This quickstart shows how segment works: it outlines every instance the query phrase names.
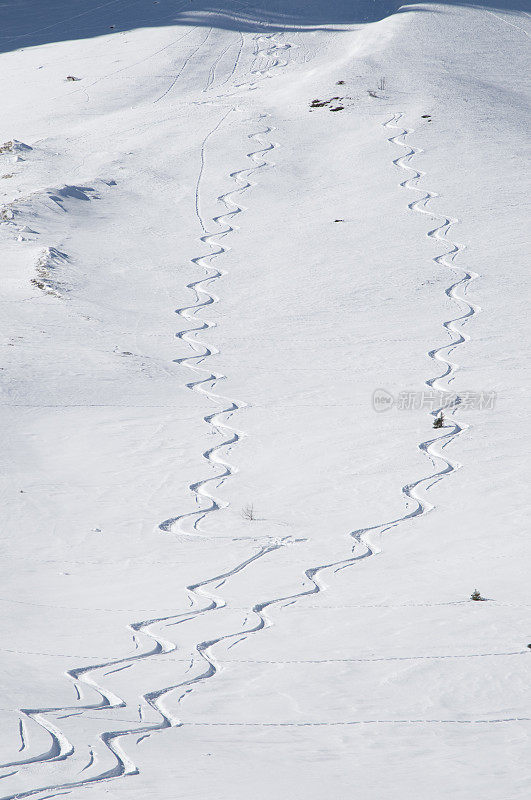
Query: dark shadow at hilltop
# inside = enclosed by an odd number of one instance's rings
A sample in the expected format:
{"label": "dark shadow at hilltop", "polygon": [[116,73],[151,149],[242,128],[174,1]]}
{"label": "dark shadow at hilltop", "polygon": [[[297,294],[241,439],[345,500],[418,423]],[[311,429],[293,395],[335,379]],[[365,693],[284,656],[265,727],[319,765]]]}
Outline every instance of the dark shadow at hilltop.
{"label": "dark shadow at hilltop", "polygon": [[[332,28],[376,21],[397,12],[429,11],[430,0],[422,4],[401,5],[400,0],[251,0],[247,3],[240,0],[132,0],[0,0],[0,52],[4,52],[56,42],[83,39],[127,31],[138,28],[182,25],[212,27],[237,31],[262,33],[289,30]],[[448,4],[461,5],[487,9],[524,10],[527,6],[526,0],[484,0],[478,3],[469,3],[450,0]]]}

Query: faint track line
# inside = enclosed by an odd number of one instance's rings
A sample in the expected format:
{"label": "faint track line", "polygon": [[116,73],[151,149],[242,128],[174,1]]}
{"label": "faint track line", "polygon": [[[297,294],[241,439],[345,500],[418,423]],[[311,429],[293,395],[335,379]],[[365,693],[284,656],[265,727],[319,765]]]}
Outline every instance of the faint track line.
{"label": "faint track line", "polygon": [[211,34],[213,29],[209,28],[207,33],[203,40],[192,51],[185,59],[179,70],[166,89],[158,98],[153,101],[153,105],[157,103],[165,97],[173,88],[190,61],[207,41]]}
{"label": "faint track line", "polygon": [[335,721],[269,722],[187,722],[182,724],[185,726],[208,727],[283,727],[319,727],[352,726],[379,724],[419,724],[423,725],[434,724],[496,724],[512,722],[531,721],[531,717],[506,717],[508,718],[480,719],[382,719]]}

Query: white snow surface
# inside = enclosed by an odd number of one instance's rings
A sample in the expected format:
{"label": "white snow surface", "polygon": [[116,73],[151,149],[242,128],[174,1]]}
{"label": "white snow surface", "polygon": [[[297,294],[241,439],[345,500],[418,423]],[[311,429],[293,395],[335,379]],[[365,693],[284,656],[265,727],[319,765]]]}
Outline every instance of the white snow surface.
{"label": "white snow surface", "polygon": [[[0,797],[135,800],[410,800],[524,800],[531,790],[529,511],[526,349],[528,251],[524,222],[529,18],[519,0],[460,4],[275,0],[214,2],[166,0],[3,0],[0,39],[0,243],[2,274],[2,416]],[[441,430],[431,425],[441,405],[373,410],[373,391],[455,394]],[[467,401],[472,391],[495,399],[479,408]],[[468,599],[477,588],[486,602]]]}

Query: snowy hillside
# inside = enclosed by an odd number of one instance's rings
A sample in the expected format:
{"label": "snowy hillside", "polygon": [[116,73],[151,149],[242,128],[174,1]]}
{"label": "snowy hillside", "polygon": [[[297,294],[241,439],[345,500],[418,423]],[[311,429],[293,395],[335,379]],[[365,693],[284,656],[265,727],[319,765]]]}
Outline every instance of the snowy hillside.
{"label": "snowy hillside", "polygon": [[2,340],[2,414],[0,799],[231,800],[525,800],[531,783],[529,514],[526,343],[528,339],[526,209],[527,64],[531,21],[521,0],[405,5],[385,0],[232,0],[210,4],[197,0],[4,0],[0,5],[0,224]]}

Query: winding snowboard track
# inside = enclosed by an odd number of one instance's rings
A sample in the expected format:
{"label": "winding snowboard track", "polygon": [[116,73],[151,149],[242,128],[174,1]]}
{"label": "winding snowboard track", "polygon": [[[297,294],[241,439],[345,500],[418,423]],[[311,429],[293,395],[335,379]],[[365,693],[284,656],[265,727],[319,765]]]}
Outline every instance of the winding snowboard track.
{"label": "winding snowboard track", "polygon": [[[478,277],[476,273],[458,268],[453,263],[456,257],[465,248],[448,240],[447,235],[450,229],[459,220],[440,215],[427,208],[430,201],[439,195],[418,188],[416,184],[426,173],[409,166],[409,161],[422,150],[407,145],[402,139],[412,132],[395,124],[403,115],[399,112],[383,124],[383,128],[395,128],[400,132],[388,139],[390,143],[403,147],[408,152],[392,161],[396,166],[413,174],[400,184],[403,188],[419,192],[422,196],[408,204],[410,210],[427,215],[433,219],[439,218],[443,221],[427,233],[427,237],[450,247],[444,253],[434,257],[433,262],[463,273],[444,291],[460,308],[463,312],[442,324],[452,339],[449,343],[429,350],[428,354],[432,360],[444,366],[443,372],[425,381],[427,388],[451,395],[450,390],[439,382],[444,379],[452,380],[459,366],[448,359],[449,354],[470,338],[462,329],[469,319],[481,310],[479,306],[468,301],[464,296],[468,284]],[[459,424],[455,421],[442,427],[442,433],[420,443],[418,447],[438,469],[421,478],[402,487],[402,493],[406,499],[406,513],[401,516],[373,526],[351,531],[350,536],[354,541],[351,557],[304,570],[304,576],[311,585],[307,590],[291,595],[258,604],[252,610],[260,615],[267,607],[278,603],[296,600],[318,593],[326,587],[321,582],[320,573],[335,572],[353,566],[359,561],[381,552],[380,539],[382,535],[401,523],[428,513],[435,508],[418,490],[423,486],[425,492],[445,476],[462,467],[459,463],[446,457],[440,451],[469,426]],[[459,407],[460,399],[458,395],[452,402],[432,411],[434,419],[444,409]]]}
{"label": "winding snowboard track", "polygon": [[[23,719],[34,721],[50,735],[51,744],[47,752],[2,764],[0,768],[18,767],[63,761],[77,754],[76,748],[49,717],[61,714],[92,712],[126,707],[127,703],[116,694],[102,687],[92,674],[102,672],[102,677],[131,666],[138,661],[175,651],[177,646],[152,629],[160,625],[178,625],[200,615],[225,607],[225,601],[205,589],[212,584],[217,589],[228,579],[258,559],[291,542],[291,536],[280,539],[267,538],[267,542],[255,553],[231,569],[187,587],[191,605],[187,611],[132,623],[128,625],[138,649],[138,637],[145,637],[153,647],[142,652],[66,671],[67,677],[73,681],[77,699],[81,700],[83,684],[95,691],[100,699],[96,703],[55,707],[19,709]],[[133,735],[143,737],[182,723],[164,707],[164,697],[179,688],[190,691],[193,686],[214,676],[219,668],[209,649],[216,643],[243,635],[240,630],[196,645],[198,660],[205,666],[201,673],[181,682],[145,693],[141,697],[142,703],[156,712],[160,720],[156,723],[136,724],[128,729],[103,731],[99,736],[100,741],[113,756],[114,765],[102,772],[75,780],[46,785],[2,796],[0,800],[18,800],[46,792],[67,790],[138,773],[138,768],[121,747],[120,739]],[[196,332],[212,327],[213,323],[201,320],[199,325],[177,334],[200,354],[177,360],[196,372],[208,373],[208,377],[186,384],[190,390],[200,392],[215,402],[229,405],[203,418],[215,432],[230,433],[228,438],[204,452],[203,456],[210,464],[223,467],[215,476],[192,483],[189,487],[199,501],[207,499],[208,505],[195,512],[179,516],[160,525],[161,530],[167,531],[184,518],[193,517],[195,530],[206,514],[224,507],[225,503],[214,498],[206,488],[211,481],[219,485],[237,469],[221,457],[219,451],[237,442],[244,434],[228,425],[222,417],[229,417],[238,409],[245,407],[244,403],[230,400],[212,391],[213,385],[226,376],[214,374],[198,365],[215,352],[195,338]],[[234,230],[228,221],[244,210],[232,197],[255,185],[250,176],[256,171],[273,165],[262,156],[275,148],[275,143],[260,141],[274,129],[264,124],[259,130],[249,134],[248,138],[264,146],[247,154],[254,166],[229,174],[239,186],[217,198],[227,207],[227,212],[212,219],[222,229],[216,233],[207,233],[199,215],[205,233],[200,239],[213,252],[192,259],[192,263],[201,267],[207,272],[207,276],[188,285],[195,293],[197,302],[192,306],[181,308],[176,311],[188,321],[197,323],[196,311],[220,300],[208,288],[211,282],[227,273],[211,266],[212,259],[228,251],[217,239],[227,235]],[[91,748],[89,763],[82,768],[82,774],[95,764],[94,752]],[[202,153],[207,138],[221,125],[229,111],[203,141]],[[260,630],[266,622],[261,620],[254,630]],[[259,116],[260,124],[267,115],[263,114]],[[138,722],[142,723],[141,704]]]}
{"label": "winding snowboard track", "polygon": [[[247,567],[251,563],[277,549],[293,542],[290,536],[281,538],[266,537],[267,541],[258,551],[231,569],[206,580],[189,585],[190,608],[184,613],[168,615],[129,624],[137,652],[132,655],[70,670],[65,673],[73,682],[77,700],[81,701],[81,689],[84,684],[96,692],[100,699],[92,704],[20,710],[22,717],[36,722],[52,738],[48,752],[0,765],[0,769],[63,761],[77,754],[76,748],[50,719],[48,715],[81,715],[85,712],[125,708],[128,704],[116,694],[103,688],[90,674],[105,669],[104,676],[131,666],[137,661],[177,650],[177,646],[150,629],[158,625],[179,624],[226,606],[225,601],[205,590],[212,583],[217,589],[229,578]],[[0,800],[16,800],[49,792],[57,793],[138,773],[138,768],[120,746],[120,739],[134,734],[138,743],[151,734],[182,723],[162,706],[164,697],[177,689],[187,687],[185,694],[195,685],[214,676],[219,668],[209,649],[222,641],[243,635],[241,629],[195,646],[199,659],[206,666],[203,672],[185,681],[143,694],[140,699],[160,717],[156,724],[144,724],[121,730],[106,730],[98,738],[113,758],[114,764],[102,772],[75,780],[59,782],[4,795]],[[234,194],[243,192],[255,185],[250,176],[258,170],[274,165],[262,157],[277,146],[273,143],[260,141],[274,129],[267,126],[247,136],[264,146],[247,154],[254,167],[232,172],[229,177],[241,185],[217,198],[228,210],[212,219],[222,229],[216,233],[207,233],[200,214],[198,194],[196,210],[205,234],[199,239],[213,252],[191,260],[206,270],[207,276],[188,285],[196,294],[196,304],[181,308],[175,311],[189,321],[197,322],[196,311],[220,300],[206,288],[214,280],[221,278],[227,271],[212,268],[210,260],[230,250],[215,240],[235,230],[227,221],[244,210],[233,198]],[[230,400],[211,391],[216,382],[226,376],[210,373],[208,377],[186,384],[190,390],[201,392],[214,401],[229,404],[226,408],[203,417],[214,432],[229,432],[230,438],[204,452],[203,457],[212,464],[222,466],[222,473],[189,485],[199,503],[201,497],[208,499],[208,505],[200,510],[168,520],[158,527],[167,532],[184,518],[194,517],[194,531],[206,515],[227,505],[212,496],[205,487],[214,480],[218,486],[237,469],[221,458],[219,451],[237,442],[244,434],[229,426],[221,417],[229,417],[246,404]],[[188,342],[198,355],[176,360],[196,372],[211,372],[198,366],[206,358],[217,351],[196,340],[196,332],[213,327],[213,323],[202,320],[199,325],[177,334],[178,338]],[[253,608],[260,620],[250,633],[263,629],[268,623],[258,605]],[[204,149],[206,142],[228,115],[229,111],[203,141],[198,189],[204,163]],[[138,637],[146,637],[154,646],[146,651],[138,653]],[[84,773],[95,764],[94,748],[89,747],[89,761],[79,773]],[[190,58],[189,57],[165,94],[170,91]],[[269,68],[285,65],[277,59]],[[139,705],[139,722],[143,722],[142,705]],[[259,122],[270,115],[260,114]],[[276,46],[270,44],[270,55]],[[17,770],[3,777],[17,774]],[[206,599],[208,605],[200,605]],[[189,670],[195,664],[193,658]]]}
{"label": "winding snowboard track", "polygon": [[[131,735],[140,736],[183,724],[164,704],[164,697],[177,689],[188,689],[214,676],[219,668],[211,648],[223,641],[256,633],[272,624],[266,612],[269,607],[319,593],[327,588],[319,573],[351,567],[357,562],[380,552],[379,537],[400,523],[429,512],[435,507],[418,494],[418,487],[428,483],[427,489],[444,476],[460,467],[433,447],[438,442],[443,448],[464,429],[454,421],[443,434],[419,443],[419,449],[442,467],[433,473],[403,487],[407,507],[411,499],[416,506],[401,517],[371,527],[354,531],[349,535],[355,540],[352,556],[341,560],[306,569],[303,574],[310,587],[296,593],[254,604],[251,612],[258,618],[253,628],[234,632],[197,644],[196,651],[205,669],[195,676],[173,685],[145,693],[141,698],[160,718],[157,723],[139,725],[123,730],[102,732],[98,738],[113,756],[115,764],[101,773],[74,781],[52,784],[3,796],[2,800],[18,800],[46,792],[57,792],[139,773],[137,767],[120,746],[120,739]],[[98,703],[52,708],[22,709],[21,713],[38,724],[49,733],[52,743],[47,753],[0,765],[4,768],[64,760],[73,755],[76,749],[49,719],[48,715],[73,711],[78,712],[125,707],[125,701],[96,682],[91,673],[132,664],[136,661],[176,650],[176,645],[151,630],[156,625],[179,624],[224,606],[224,601],[205,589],[212,584],[219,584],[260,558],[288,543],[287,538],[270,542],[232,569],[187,587],[191,598],[191,607],[187,612],[133,623],[128,626],[134,635],[147,637],[154,645],[152,649],[126,657],[68,671],[67,676],[73,681],[78,699],[82,684],[91,687],[101,697]],[[190,390],[201,392],[215,402],[229,402],[227,407],[203,418],[210,427],[230,433],[229,438],[204,452],[203,456],[209,463],[222,466],[221,473],[189,485],[197,501],[207,499],[207,505],[198,510],[161,523],[160,528],[168,532],[186,518],[193,518],[194,531],[206,515],[225,506],[205,488],[212,482],[221,483],[237,470],[221,458],[219,451],[238,441],[243,435],[220,418],[228,417],[245,405],[213,393],[212,387],[223,378],[198,365],[215,352],[196,339],[197,332],[213,327],[213,323],[202,320],[199,324],[177,335],[189,343],[197,354],[177,360],[195,372],[209,373],[206,377],[186,384]],[[197,322],[197,311],[219,300],[208,288],[212,281],[221,278],[226,272],[211,266],[211,260],[229,250],[216,240],[234,231],[228,220],[245,210],[231,197],[253,186],[249,176],[271,163],[261,157],[276,146],[272,142],[247,155],[255,162],[255,167],[231,173],[231,177],[242,185],[218,198],[227,207],[227,212],[212,219],[222,229],[215,234],[205,232],[201,239],[211,250],[210,254],[191,259],[208,273],[205,277],[188,285],[196,293],[196,304],[176,310],[185,320]],[[480,309],[466,300],[462,293],[477,274],[463,270],[463,275],[445,291],[465,312],[442,324],[452,338],[451,343],[429,350],[429,357],[445,366],[443,372],[426,381],[427,387],[449,392],[447,388],[438,385],[439,380],[452,377],[458,367],[446,357],[468,338],[455,324],[462,325]],[[400,184],[405,188],[420,192],[423,196],[409,204],[410,210],[436,217],[426,206],[437,194],[419,189],[415,184],[425,175],[408,164],[420,151],[404,143],[403,138],[412,132],[395,125],[403,115],[395,114],[383,127],[400,130],[389,141],[406,149],[406,153],[393,161],[397,166],[414,174]],[[432,260],[454,270],[453,260],[464,249],[445,238],[457,219],[443,218],[443,222],[426,235],[437,241],[451,244],[451,248]],[[256,140],[272,131],[271,127],[248,135]]]}
{"label": "winding snowboard track", "polygon": [[[126,708],[126,702],[112,692],[102,687],[91,674],[100,671],[108,671],[110,667],[128,667],[138,661],[177,650],[176,645],[151,629],[158,625],[181,624],[203,614],[226,607],[225,601],[206,589],[212,584],[215,588],[232,576],[244,570],[247,566],[288,543],[288,539],[270,542],[235,566],[208,579],[187,586],[191,604],[189,611],[173,615],[131,623],[128,627],[135,637],[145,637],[155,645],[151,649],[124,657],[67,671],[66,676],[73,681],[78,699],[84,684],[99,694],[100,701],[92,704],[30,709],[21,709],[21,714],[27,719],[34,721],[51,736],[51,746],[46,753],[2,764],[0,769],[62,761],[76,754],[76,748],[47,716],[57,714]],[[187,680],[146,693],[141,696],[141,701],[155,712],[159,720],[154,723],[136,724],[127,729],[105,731],[99,734],[100,741],[113,756],[114,765],[93,776],[45,785],[1,796],[1,800],[17,800],[47,792],[73,789],[122,777],[138,774],[138,768],[121,747],[120,739],[129,736],[144,736],[182,724],[171,712],[165,709],[162,703],[164,696],[180,688],[190,687],[215,675],[218,670],[218,665],[208,651],[209,647],[225,639],[241,635],[241,630],[211,641],[199,643],[196,648],[199,659],[207,665],[203,672]],[[80,772],[84,772],[94,764],[94,753],[91,747],[89,762]]]}
{"label": "winding snowboard track", "polygon": [[[450,338],[449,343],[430,349],[427,355],[435,362],[443,365],[443,371],[425,381],[427,387],[440,393],[441,397],[447,394],[450,401],[430,412],[434,419],[444,410],[456,409],[462,400],[450,392],[447,385],[454,378],[459,366],[448,358],[449,354],[471,338],[462,329],[470,318],[481,311],[481,307],[469,301],[464,295],[469,284],[478,277],[477,273],[457,267],[454,263],[455,258],[464,250],[463,246],[451,241],[448,236],[451,227],[458,223],[459,219],[444,216],[433,211],[428,207],[431,200],[438,197],[437,193],[419,188],[417,184],[427,173],[410,166],[409,161],[423,150],[408,145],[403,139],[414,131],[395,124],[404,116],[400,111],[382,124],[385,129],[395,129],[399,132],[387,139],[390,143],[404,148],[406,152],[393,160],[393,165],[412,174],[399,184],[404,189],[418,192],[421,197],[407,204],[411,211],[426,215],[433,220],[440,219],[440,224],[427,232],[427,237],[449,248],[432,259],[437,265],[441,265],[461,274],[444,292],[463,312],[442,323]],[[356,543],[367,548],[367,555],[381,552],[380,539],[382,535],[403,522],[429,513],[435,508],[418,490],[422,486],[425,493],[444,477],[461,468],[462,464],[446,457],[441,451],[463,431],[469,427],[465,424],[461,425],[453,419],[451,423],[444,424],[441,434],[420,443],[417,448],[429,458],[434,467],[441,467],[430,474],[402,487],[402,493],[406,499],[406,514],[384,523],[350,532]],[[351,565],[346,563],[337,566],[338,570]],[[446,378],[446,385],[439,383]]]}
{"label": "winding snowboard track", "polygon": [[[203,452],[203,458],[216,468],[221,467],[214,475],[191,483],[189,487],[200,509],[175,516],[160,523],[159,528],[164,532],[176,532],[186,535],[200,535],[200,523],[208,514],[228,506],[227,502],[217,498],[209,491],[209,484],[215,484],[218,489],[228,477],[239,470],[222,457],[220,453],[241,440],[246,434],[228,424],[227,420],[236,412],[246,407],[245,402],[227,398],[213,390],[217,383],[227,377],[222,373],[214,373],[203,365],[204,360],[218,352],[216,348],[208,346],[197,337],[199,332],[215,327],[215,323],[197,316],[199,311],[219,302],[219,297],[211,290],[211,284],[226,275],[226,270],[212,266],[212,260],[231,250],[218,241],[236,229],[228,222],[245,210],[234,199],[234,195],[245,191],[256,184],[250,178],[256,171],[273,166],[273,162],[266,160],[264,156],[277,146],[272,142],[261,142],[261,138],[271,133],[273,128],[266,125],[262,129],[247,135],[249,139],[259,142],[264,145],[246,156],[255,163],[253,167],[232,172],[229,177],[240,185],[234,189],[217,197],[227,208],[226,212],[213,218],[213,222],[221,229],[215,233],[207,232],[199,210],[199,192],[196,207],[198,217],[205,233],[199,240],[208,246],[212,252],[191,259],[193,264],[202,268],[206,273],[205,277],[193,281],[186,286],[195,293],[195,304],[178,308],[175,312],[189,323],[195,323],[193,327],[188,328],[175,335],[190,346],[196,354],[176,359],[175,363],[181,364],[203,377],[185,384],[188,389],[202,394],[215,404],[225,404],[225,408],[206,415],[203,419],[215,434],[223,433],[227,438]],[[185,522],[192,522],[190,530],[184,527]],[[259,118],[260,123],[267,116],[262,114]]]}
{"label": "winding snowboard track", "polygon": [[[373,526],[352,531],[350,535],[354,540],[351,557],[305,569],[304,578],[309,587],[296,593],[255,604],[251,610],[258,618],[254,627],[232,635],[241,637],[238,642],[272,624],[266,612],[273,605],[294,602],[327,589],[323,579],[327,573],[333,573],[354,565],[358,562],[381,552],[380,539],[381,535],[402,523],[430,512],[435,507],[418,491],[421,486],[426,491],[445,476],[460,468],[460,464],[447,458],[440,451],[467,427],[454,422],[444,425],[441,434],[420,443],[418,447],[430,460],[437,470],[401,488],[406,500],[406,513],[399,517]],[[400,183],[403,188],[419,192],[423,197],[408,204],[410,210],[425,214],[434,219],[440,217],[442,223],[427,232],[428,237],[449,246],[446,252],[433,258],[434,263],[456,270],[454,259],[464,249],[447,238],[448,231],[459,220],[441,216],[428,209],[427,205],[437,194],[417,188],[416,183],[426,174],[410,166],[408,162],[421,151],[410,146],[401,140],[412,132],[395,125],[403,114],[396,114],[382,127],[398,129],[399,133],[389,138],[390,143],[399,145],[408,151],[392,161],[396,166],[412,173],[411,177]],[[450,395],[450,389],[438,383],[445,378],[451,380],[459,366],[448,359],[448,355],[469,338],[460,328],[481,308],[469,302],[463,295],[469,283],[478,277],[476,273],[460,269],[462,275],[444,291],[464,312],[442,324],[452,339],[449,343],[429,350],[428,354],[432,360],[445,366],[442,373],[430,378],[425,382],[427,387]],[[443,405],[445,409],[458,407],[460,400],[458,396],[451,403]],[[443,410],[439,408],[431,412],[434,418]],[[220,641],[208,643],[210,648]]]}

